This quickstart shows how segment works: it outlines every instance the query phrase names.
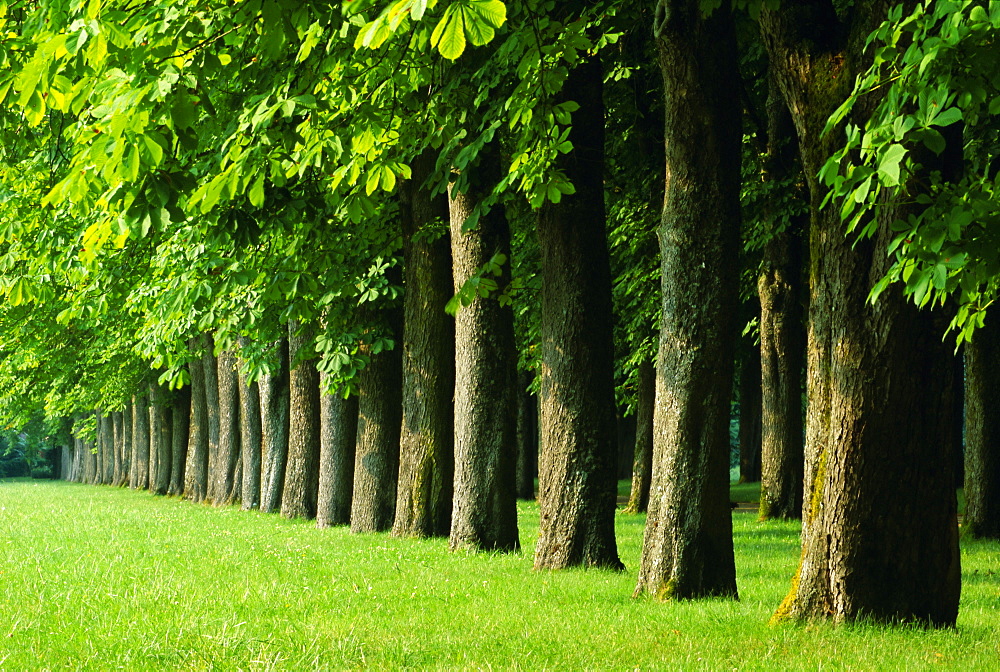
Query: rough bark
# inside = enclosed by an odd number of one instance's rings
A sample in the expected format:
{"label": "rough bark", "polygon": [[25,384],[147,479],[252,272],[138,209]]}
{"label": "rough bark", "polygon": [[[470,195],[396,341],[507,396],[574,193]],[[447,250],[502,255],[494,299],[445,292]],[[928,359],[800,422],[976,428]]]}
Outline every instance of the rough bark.
{"label": "rough bark", "polygon": [[129,483],[129,478],[131,471],[131,464],[134,459],[134,449],[132,431],[132,418],[133,412],[131,403],[125,405],[122,415],[122,432],[123,436],[122,457],[122,480],[119,486],[126,487]]}
{"label": "rough bark", "polygon": [[533,377],[530,372],[519,372],[517,386],[517,439],[516,492],[518,499],[531,500],[535,499],[535,478],[537,473],[539,437],[538,416],[538,398],[528,390]]}
{"label": "rough bark", "polygon": [[402,331],[402,311],[396,307],[383,310],[397,344],[396,349],[372,355],[369,365],[358,373],[359,415],[351,515],[351,531],[355,533],[384,531],[390,529],[394,521],[400,433],[402,417],[401,395],[402,373],[402,360],[398,337]]}
{"label": "rough bark", "polygon": [[220,413],[218,373],[218,360],[214,353],[214,338],[206,334],[203,339],[205,349],[201,357],[203,373],[207,427],[208,453],[207,494],[205,499],[214,504],[222,503],[228,493],[219,490],[225,478],[220,472],[225,472],[229,465],[220,461],[221,418]]}
{"label": "rough bark", "polygon": [[241,371],[239,375],[239,407],[241,441],[240,439],[242,470],[241,505],[242,510],[251,510],[259,507],[261,499],[262,430],[261,405],[258,381],[248,383],[245,373]]}
{"label": "rough bark", "polygon": [[[477,297],[455,315],[454,449],[455,453],[454,494],[449,544],[450,549],[514,551],[519,549],[516,506],[517,374],[512,308],[503,305],[494,297]],[[455,293],[496,254],[510,255],[510,235],[508,221],[499,204],[480,218],[476,228],[463,232],[463,226],[476,207],[489,194],[500,175],[499,157],[491,150],[482,153],[477,174],[471,176],[469,189],[464,193],[451,192],[450,205],[451,245]],[[495,278],[500,288],[510,283],[509,265],[505,265],[502,274]]]}
{"label": "rough bark", "polygon": [[184,476],[189,436],[191,405],[191,389],[189,385],[174,391],[172,397],[171,420],[171,438],[172,442],[170,480],[167,495],[180,496],[184,491]]}
{"label": "rough bark", "polygon": [[114,478],[114,434],[112,413],[101,415],[100,421],[102,452],[102,463],[101,484],[113,484]]}
{"label": "rough bark", "polygon": [[738,435],[740,468],[740,482],[759,482],[761,477],[762,408],[761,347],[749,337],[741,337],[739,341],[740,363],[738,400],[739,398],[739,431]]}
{"label": "rough bark", "polygon": [[320,405],[320,419],[321,425],[319,483],[317,510],[317,526],[323,528],[350,523],[351,505],[354,477],[354,466],[358,424],[358,400],[355,394],[345,399],[339,392],[322,394]]}
{"label": "rough bark", "polygon": [[963,534],[977,538],[1000,539],[1000,410],[996,407],[1000,396],[1000,323],[988,316],[985,325],[976,331],[971,341],[965,345],[966,377],[965,402],[966,424],[965,469],[965,492],[966,505]]}
{"label": "rough bark", "polygon": [[606,234],[603,186],[604,145],[603,68],[598,57],[589,57],[569,73],[562,96],[579,103],[569,138],[575,149],[560,160],[560,165],[575,186],[576,194],[564,196],[560,204],[547,203],[539,212],[538,229],[542,279],[542,312],[541,449],[539,472],[540,529],[534,560],[534,569],[555,569],[578,565],[621,569],[613,527],[617,492],[610,263]]}
{"label": "rough bark", "polygon": [[241,435],[239,387],[236,356],[229,350],[220,353],[216,360],[216,366],[218,390],[218,414],[219,430],[216,468],[214,473],[215,491],[214,503],[218,505],[230,505],[239,500],[242,483],[242,473],[238,468],[241,462]]}
{"label": "rough bark", "polygon": [[397,536],[439,536],[448,535],[451,519],[454,461],[453,395],[455,382],[454,341],[454,324],[443,308],[452,295],[452,274],[449,235],[431,238],[431,229],[448,218],[447,198],[442,194],[434,196],[421,186],[434,169],[434,157],[426,152],[413,161],[413,177],[403,185],[400,212],[404,243],[404,320],[406,327],[403,337],[403,416],[400,441],[399,476],[393,533]]}
{"label": "rough bark", "polygon": [[151,453],[156,455],[155,465],[151,469],[150,489],[154,494],[163,495],[167,494],[169,488],[171,474],[173,441],[172,434],[171,401],[169,391],[157,384],[150,384],[151,417],[151,430],[152,448]]}
{"label": "rough bark", "polygon": [[[952,358],[940,341],[944,325],[906,301],[897,287],[885,292],[874,306],[866,301],[869,290],[884,273],[892,219],[906,214],[887,202],[880,211],[874,240],[855,243],[845,237],[837,206],[818,209],[825,192],[815,177],[841,133],[820,134],[827,118],[844,97],[864,64],[863,40],[884,17],[888,2],[858,2],[844,16],[851,23],[841,28],[831,3],[817,0],[761,13],[762,35],[784,97],[795,122],[801,156],[811,195],[809,324],[807,354],[808,407],[801,563],[792,587],[774,619],[830,619],[836,622],[862,619],[954,626],[960,590],[960,569],[951,441],[951,414],[926,411],[950,408],[954,391]],[[875,100],[869,97],[858,109],[859,115]]]}
{"label": "rough bark", "polygon": [[290,402],[287,340],[283,339],[277,346],[278,364],[273,372],[262,375],[259,386],[261,410],[262,438],[261,493],[260,510],[264,513],[281,510],[281,494],[284,486],[285,470],[288,451]]}
{"label": "rough bark", "polygon": [[132,405],[133,410],[132,423],[134,458],[134,464],[132,472],[134,478],[130,483],[130,488],[143,490],[149,488],[150,421],[148,401],[146,397],[134,397]]}
{"label": "rough bark", "polygon": [[737,597],[729,495],[729,419],[735,349],[738,290],[737,266],[740,224],[739,202],[741,135],[740,102],[733,82],[738,81],[735,35],[728,4],[703,18],[697,0],[660,1],[655,29],[665,93],[665,202],[659,231],[662,275],[662,313],[656,371],[653,477],[636,595],[645,592],[662,599],[688,599],[709,596]]}
{"label": "rough bark", "polygon": [[126,475],[124,469],[123,457],[124,451],[124,438],[123,414],[120,410],[112,413],[113,434],[114,448],[114,459],[112,483],[116,486],[121,486],[125,481]]}
{"label": "rough bark", "polygon": [[638,368],[638,380],[636,418],[636,430],[631,489],[629,500],[625,509],[626,513],[641,513],[647,511],[650,493],[653,461],[653,440],[656,378],[654,363],[644,361]]}
{"label": "rough bark", "polygon": [[[801,518],[804,462],[802,392],[802,373],[805,353],[801,295],[802,265],[801,237],[808,223],[797,216],[784,228],[770,222],[769,239],[763,250],[763,258],[757,286],[761,309],[760,334],[762,405],[760,518]],[[798,169],[795,159],[794,124],[775,80],[771,76],[768,103],[768,136],[767,179],[778,181],[790,179]]]}
{"label": "rough bark", "polygon": [[[205,384],[205,375],[204,358],[198,357],[189,363],[190,382],[190,400],[189,429],[184,482],[184,496],[195,502],[203,502],[208,496],[208,455],[209,451],[208,428],[208,414]],[[204,343],[204,339],[192,339],[191,347],[194,351],[200,343]]]}
{"label": "rough bark", "polygon": [[[313,359],[305,359],[290,370],[290,423],[287,461],[281,507],[281,515],[287,518],[314,518],[316,514],[320,445],[320,420],[319,375]],[[303,357],[302,347],[312,339],[306,334],[300,334],[298,322],[289,323],[289,355],[292,362]]]}

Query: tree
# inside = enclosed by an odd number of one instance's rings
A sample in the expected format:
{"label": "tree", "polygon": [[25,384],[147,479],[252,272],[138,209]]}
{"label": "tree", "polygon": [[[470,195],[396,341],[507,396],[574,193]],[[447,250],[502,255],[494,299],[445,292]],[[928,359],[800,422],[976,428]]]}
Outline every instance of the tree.
{"label": "tree", "polygon": [[[358,421],[358,397],[353,394],[346,396],[328,390],[321,396],[321,410],[320,461],[317,514],[317,526],[322,528],[337,525],[350,525],[351,505],[353,490]],[[325,382],[321,376],[321,388]]]}
{"label": "tree", "polygon": [[316,511],[320,448],[320,407],[319,374],[307,348],[312,338],[297,322],[290,322],[289,327],[290,389],[290,412],[288,453],[282,497],[281,514],[287,518],[315,518]]}
{"label": "tree", "polygon": [[283,490],[289,440],[290,395],[288,365],[288,340],[282,339],[276,344],[277,360],[274,371],[263,373],[259,383],[262,426],[262,458],[260,510],[267,513],[281,509],[281,494]]}
{"label": "tree", "polygon": [[[866,70],[864,40],[885,17],[886,3],[860,2],[838,14],[833,3],[818,0],[760,14],[762,33],[777,80],[796,127],[801,160],[811,194],[809,335],[807,351],[809,411],[806,424],[805,500],[802,559],[790,592],[774,618],[897,621],[912,621],[938,625],[953,625],[957,614],[960,580],[952,459],[941,447],[949,445],[950,422],[934,413],[913,413],[910,409],[950,407],[954,371],[940,345],[940,325],[905,302],[901,292],[887,292],[875,304],[865,301],[875,282],[888,270],[884,252],[891,241],[891,221],[905,217],[906,207],[892,198],[870,223],[874,239],[853,242],[845,238],[840,208],[819,209],[825,194],[816,176],[835,148],[836,134],[823,132],[827,119],[847,97],[856,74]],[[865,107],[877,102],[878,96],[866,96]]]}
{"label": "tree", "polygon": [[402,186],[400,212],[404,241],[404,327],[402,339],[403,383],[402,395],[403,413],[400,442],[399,475],[393,534],[397,536],[442,536],[448,534],[451,524],[454,464],[454,429],[455,347],[454,324],[443,308],[450,298],[452,283],[451,252],[448,231],[441,226],[449,214],[444,194],[435,194],[431,185],[434,157],[427,151],[414,159],[412,178]]}
{"label": "tree", "polygon": [[[498,203],[484,213],[480,212],[500,177],[500,159],[496,145],[481,151],[479,163],[465,193],[453,188],[450,195],[451,245],[455,292],[462,304],[455,316],[455,375],[454,408],[455,481],[449,549],[513,551],[519,549],[515,488],[518,393],[512,307],[488,295],[491,287],[509,286],[510,231],[506,215]],[[485,290],[467,298],[461,292],[472,279]],[[474,226],[465,228],[471,218]]]}
{"label": "tree", "polygon": [[1000,418],[993,407],[1000,382],[1000,340],[995,322],[988,322],[979,328],[965,346],[966,387],[965,392],[966,443],[965,448],[965,491],[966,505],[963,534],[980,538],[1000,539],[1000,432]]}
{"label": "tree", "polygon": [[611,300],[610,266],[606,236],[603,184],[604,112],[602,97],[603,70],[599,56],[589,56],[568,73],[562,96],[579,104],[569,136],[574,150],[559,163],[577,193],[542,207],[538,217],[538,237],[542,263],[542,312],[541,447],[538,496],[541,520],[534,562],[535,569],[555,569],[578,565],[621,569],[614,533],[614,512],[616,501],[616,463],[614,386],[612,373]]}
{"label": "tree", "polygon": [[705,18],[696,2],[659,2],[653,34],[657,37],[665,97],[666,195],[659,233],[662,269],[662,301],[654,421],[653,483],[636,594],[648,593],[662,599],[685,599],[713,595],[737,597],[728,491],[729,444],[728,423],[735,346],[738,288],[735,270],[740,223],[739,197],[741,124],[740,105],[731,82],[738,81],[735,35],[728,3]]}

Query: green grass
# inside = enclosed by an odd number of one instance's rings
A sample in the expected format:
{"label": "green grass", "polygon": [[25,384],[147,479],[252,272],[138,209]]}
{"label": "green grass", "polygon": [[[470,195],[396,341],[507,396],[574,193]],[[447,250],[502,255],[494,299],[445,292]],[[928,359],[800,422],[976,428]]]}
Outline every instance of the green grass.
{"label": "green grass", "polygon": [[537,531],[537,506],[520,504],[523,555],[449,554],[445,540],[396,539],[385,535],[354,536],[343,529],[318,530],[310,523],[226,508],[216,509],[126,490],[52,482],[0,482],[0,669],[217,669],[553,669],[996,669],[1000,646],[1000,544],[976,542],[963,546],[964,594],[958,629],[949,631],[816,625],[769,627],[765,623],[787,590],[799,551],[795,524],[757,522],[753,513],[733,515],[741,602],[715,600],[665,604],[633,598],[644,517],[618,515],[619,550],[629,570],[623,573],[600,571],[532,572],[531,555]]}

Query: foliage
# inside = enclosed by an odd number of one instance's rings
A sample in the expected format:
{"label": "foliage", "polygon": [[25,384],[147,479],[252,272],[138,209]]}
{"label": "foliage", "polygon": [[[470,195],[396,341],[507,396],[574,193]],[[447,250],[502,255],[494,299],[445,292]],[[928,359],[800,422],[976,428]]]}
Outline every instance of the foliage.
{"label": "foliage", "polygon": [[941,304],[954,296],[960,305],[951,325],[958,333],[958,344],[970,338],[975,328],[983,323],[986,308],[994,301],[1000,281],[1000,215],[995,157],[1000,145],[1000,73],[995,66],[1000,55],[1000,2],[945,1],[921,3],[905,17],[901,6],[894,7],[888,19],[867,40],[877,53],[872,67],[858,78],[852,95],[828,122],[828,131],[843,122],[868,93],[877,91],[883,97],[863,127],[847,122],[845,144],[829,160],[819,175],[830,190],[826,203],[836,198],[849,231],[866,236],[874,235],[879,220],[875,214],[888,195],[907,198],[915,205],[904,218],[891,224],[895,234],[888,251],[893,261],[888,273],[871,291],[872,302],[893,282],[905,282],[905,291],[917,305]]}

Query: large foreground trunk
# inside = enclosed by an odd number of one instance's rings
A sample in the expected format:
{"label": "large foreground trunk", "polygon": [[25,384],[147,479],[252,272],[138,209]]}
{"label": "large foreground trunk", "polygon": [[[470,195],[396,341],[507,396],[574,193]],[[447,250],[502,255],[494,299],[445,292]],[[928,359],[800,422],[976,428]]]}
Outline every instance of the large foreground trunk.
{"label": "large foreground trunk", "polygon": [[[501,305],[494,297],[484,298],[477,296],[470,304],[461,308],[455,317],[455,374],[454,407],[455,487],[449,546],[453,550],[461,548],[509,551],[519,549],[515,489],[517,417],[516,357],[512,309]],[[510,238],[508,222],[502,208],[496,205],[479,220],[477,228],[463,232],[465,221],[499,178],[499,158],[490,150],[482,157],[479,173],[471,178],[469,192],[451,194],[450,217],[455,293],[497,253],[510,257]],[[505,266],[501,276],[496,278],[499,287],[505,287],[510,281],[509,266]]]}
{"label": "large foreground trunk", "polygon": [[735,35],[728,2],[705,18],[696,0],[661,0],[655,29],[665,93],[666,196],[659,233],[662,270],[662,310],[654,417],[653,478],[636,595],[645,592],[662,599],[686,599],[710,596],[737,597],[729,492],[729,417],[735,348],[738,293],[737,263],[740,226],[739,200],[741,135],[740,102],[733,82],[738,80]]}
{"label": "large foreground trunk", "polygon": [[575,186],[576,194],[565,196],[559,204],[548,203],[541,209],[537,223],[542,271],[542,308],[541,453],[539,463],[539,488],[540,526],[534,561],[534,569],[555,569],[578,565],[621,569],[614,532],[617,491],[616,466],[617,454],[614,393],[610,262],[606,237],[603,175],[604,155],[604,109],[602,97],[603,68],[599,59],[592,55],[570,72],[562,96],[581,105],[574,115],[570,139],[574,149],[559,162]]}
{"label": "large foreground trunk", "polygon": [[886,2],[859,2],[844,15],[852,23],[840,30],[832,3],[816,1],[761,14],[762,33],[783,94],[795,123],[802,160],[811,193],[809,315],[805,483],[801,563],[790,592],[775,617],[843,621],[914,622],[933,625],[953,625],[957,617],[960,575],[955,493],[952,414],[926,411],[953,407],[954,366],[940,336],[944,325],[905,301],[899,288],[888,289],[873,306],[866,300],[871,286],[885,274],[892,219],[907,215],[889,202],[880,210],[874,240],[855,243],[845,237],[838,206],[818,210],[825,193],[815,178],[840,134],[820,135],[827,117],[841,101],[863,65],[865,36],[885,17]]}

